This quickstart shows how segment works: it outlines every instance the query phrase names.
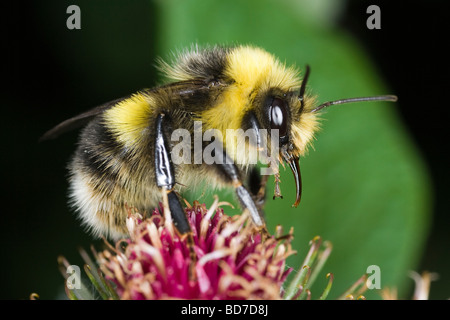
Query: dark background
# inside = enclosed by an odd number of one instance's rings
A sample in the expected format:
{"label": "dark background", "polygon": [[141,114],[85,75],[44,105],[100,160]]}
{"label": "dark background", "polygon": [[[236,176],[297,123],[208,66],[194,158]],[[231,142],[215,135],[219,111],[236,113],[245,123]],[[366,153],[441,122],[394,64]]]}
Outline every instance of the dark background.
{"label": "dark background", "polygon": [[[48,129],[69,116],[112,99],[155,84],[156,74],[152,64],[142,65],[135,61],[120,61],[120,52],[126,51],[126,43],[140,43],[140,54],[148,60],[155,56],[154,43],[144,39],[154,39],[155,32],[151,22],[157,19],[151,3],[147,4],[149,10],[143,10],[142,3],[131,2],[124,8],[137,18],[133,21],[121,21],[119,17],[104,16],[99,11],[99,19],[116,19],[113,29],[102,30],[122,45],[114,48],[114,42],[99,36],[98,41],[105,41],[105,50],[115,50],[117,57],[112,61],[97,59],[97,65],[75,66],[61,60],[65,53],[79,49],[65,46],[61,40],[68,31],[51,27],[59,23],[65,24],[66,15],[61,15],[60,21],[50,20],[53,12],[36,2],[24,3],[10,1],[2,11],[3,54],[2,67],[4,80],[1,111],[2,163],[2,262],[0,299],[27,299],[31,292],[38,292],[42,298],[54,299],[57,284],[63,282],[57,271],[56,257],[62,253],[74,264],[81,263],[75,249],[79,246],[88,247],[92,242],[89,236],[84,234],[74,216],[60,209],[65,207],[67,187],[65,166],[74,149],[78,132],[70,132],[57,142],[37,143],[38,138]],[[431,299],[450,298],[450,275],[449,198],[448,113],[447,89],[449,85],[448,52],[446,48],[449,33],[448,16],[442,1],[413,2],[409,1],[349,1],[341,25],[358,37],[367,48],[384,78],[390,81],[385,85],[400,97],[398,106],[406,126],[426,161],[432,180],[434,191],[434,213],[432,227],[420,269],[440,273],[440,280],[431,284]],[[369,30],[360,26],[366,23],[366,9],[369,4],[378,4],[381,9],[382,30]],[[130,23],[138,30],[146,30],[146,34],[124,35],[120,28]],[[94,76],[85,78],[81,68],[91,68]],[[125,77],[126,81],[115,82],[120,77]],[[42,188],[49,197],[42,198]],[[108,84],[99,79],[112,79]],[[103,76],[95,79],[96,72]],[[111,28],[111,24],[105,24],[105,28]],[[91,52],[80,52],[87,55]]]}
{"label": "dark background", "polygon": [[399,111],[410,134],[420,150],[427,164],[432,179],[434,196],[433,222],[420,270],[435,271],[441,276],[438,282],[432,282],[430,298],[447,299],[450,295],[450,237],[448,232],[450,224],[449,185],[450,178],[449,135],[449,103],[446,96],[450,84],[449,77],[449,53],[444,43],[448,43],[449,25],[449,11],[445,10],[444,1],[373,1],[369,3],[380,5],[382,26],[381,30],[370,30],[359,27],[365,23],[365,12],[369,1],[349,1],[346,14],[341,24],[357,36],[368,49],[385,79],[389,79],[387,85],[399,98]]}

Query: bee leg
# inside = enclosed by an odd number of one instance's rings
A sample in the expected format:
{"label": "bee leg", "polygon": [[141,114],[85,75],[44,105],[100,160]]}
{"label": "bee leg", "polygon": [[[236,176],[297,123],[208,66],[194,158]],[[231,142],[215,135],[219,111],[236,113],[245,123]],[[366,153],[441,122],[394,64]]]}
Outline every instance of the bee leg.
{"label": "bee leg", "polygon": [[266,230],[266,227],[264,219],[261,215],[256,204],[252,195],[243,184],[241,179],[239,170],[231,159],[226,152],[218,145],[216,145],[215,159],[214,164],[224,179],[224,180],[229,182],[235,189],[238,198],[240,202],[243,207],[248,209],[250,213],[253,222],[256,226],[262,230]]}
{"label": "bee leg", "polygon": [[283,199],[283,196],[281,195],[280,182],[281,184],[280,176],[279,172],[278,172],[274,174],[275,178],[275,183],[273,199],[279,198]]}
{"label": "bee leg", "polygon": [[262,215],[263,213],[263,208],[265,204],[266,196],[266,186],[268,179],[269,175],[261,175],[258,167],[253,167],[250,172],[249,177],[248,183],[249,191],[253,194],[254,201],[258,208]]}
{"label": "bee leg", "polygon": [[194,248],[194,242],[191,228],[185,212],[177,195],[173,190],[175,183],[175,173],[170,154],[170,149],[168,141],[164,132],[164,127],[168,125],[168,120],[163,113],[158,115],[156,120],[155,159],[155,170],[156,182],[158,187],[167,190],[168,202],[169,207],[174,224],[179,233],[183,236],[187,236],[186,240],[189,248],[191,262],[189,270],[189,276],[191,280],[196,280],[195,267],[195,263],[197,259]]}
{"label": "bee leg", "polygon": [[174,224],[176,228],[182,235],[191,232],[190,226],[184,210],[178,197],[173,190],[175,183],[175,176],[173,164],[170,155],[170,149],[168,141],[164,133],[163,128],[168,124],[164,114],[159,114],[156,120],[155,158],[155,169],[156,183],[159,188],[165,187],[168,191],[168,202]]}

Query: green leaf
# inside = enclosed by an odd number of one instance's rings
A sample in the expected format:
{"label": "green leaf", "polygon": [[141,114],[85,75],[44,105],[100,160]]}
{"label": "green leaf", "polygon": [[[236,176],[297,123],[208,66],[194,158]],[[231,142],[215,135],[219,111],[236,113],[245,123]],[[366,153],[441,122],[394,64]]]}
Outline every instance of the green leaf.
{"label": "green leaf", "polygon": [[[379,265],[381,272],[381,287],[397,286],[401,298],[410,283],[407,276],[407,270],[415,270],[422,251],[429,222],[430,204],[430,184],[421,159],[397,115],[395,103],[357,103],[333,107],[323,114],[322,128],[312,150],[301,161],[304,188],[302,202],[298,208],[291,208],[295,198],[295,186],[290,171],[283,172],[281,188],[285,200],[272,200],[273,178],[269,180],[266,214],[270,232],[280,223],[287,229],[293,225],[295,239],[292,247],[300,252],[288,261],[290,265],[298,269],[307,250],[309,240],[318,235],[332,243],[334,250],[312,290],[312,298],[318,298],[328,282],[325,276],[329,271],[334,274],[333,287],[328,297],[332,299],[340,295],[365,273],[368,266]],[[158,1],[158,50],[161,57],[169,57],[169,52],[195,44],[253,44],[263,48],[290,64],[295,64],[301,68],[307,63],[312,67],[309,89],[323,101],[367,95],[396,94],[384,86],[375,66],[355,40],[332,23],[340,12],[342,2],[332,1],[270,1],[266,0],[242,1],[167,1]],[[380,297],[373,289],[364,294],[368,298]],[[220,193],[220,200],[232,199],[229,193]]]}

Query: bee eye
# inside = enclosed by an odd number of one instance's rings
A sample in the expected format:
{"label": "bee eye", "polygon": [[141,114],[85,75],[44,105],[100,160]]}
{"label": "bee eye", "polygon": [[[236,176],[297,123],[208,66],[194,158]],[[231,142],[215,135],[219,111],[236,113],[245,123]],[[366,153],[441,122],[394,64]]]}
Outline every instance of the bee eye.
{"label": "bee eye", "polygon": [[271,129],[278,129],[280,138],[286,136],[287,132],[287,116],[286,103],[284,100],[277,98],[273,98],[270,108],[269,115],[270,113],[270,121]]}

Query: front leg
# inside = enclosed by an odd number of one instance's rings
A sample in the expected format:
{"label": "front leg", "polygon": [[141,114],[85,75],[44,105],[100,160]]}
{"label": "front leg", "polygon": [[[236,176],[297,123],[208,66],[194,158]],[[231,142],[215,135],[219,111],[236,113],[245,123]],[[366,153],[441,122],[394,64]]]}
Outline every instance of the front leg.
{"label": "front leg", "polygon": [[[268,177],[267,175],[261,175],[257,167],[254,167],[250,173],[249,180],[249,187],[251,191],[255,197],[255,201],[261,209],[263,207],[265,200],[265,188],[267,183]],[[251,139],[254,145],[258,151],[263,150],[267,144],[267,141],[263,141],[263,137],[260,135],[261,127],[254,111],[250,111],[244,116],[243,123],[244,129],[246,130],[250,129],[254,134]],[[275,179],[275,186],[273,199],[278,198],[283,198],[281,194],[280,185],[280,176],[278,171],[274,173]]]}
{"label": "front leg", "polygon": [[266,230],[265,222],[259,211],[257,206],[252,195],[242,183],[241,174],[239,170],[227,153],[223,149],[220,144],[217,144],[215,150],[215,160],[213,164],[216,168],[224,180],[232,185],[240,202],[243,207],[248,209],[253,222],[256,226],[264,230]]}
{"label": "front leg", "polygon": [[265,204],[266,198],[266,187],[269,175],[261,175],[260,170],[257,166],[254,166],[249,173],[247,185],[248,185],[249,191],[253,194],[254,201],[257,206],[260,213],[264,216],[263,208]]}

